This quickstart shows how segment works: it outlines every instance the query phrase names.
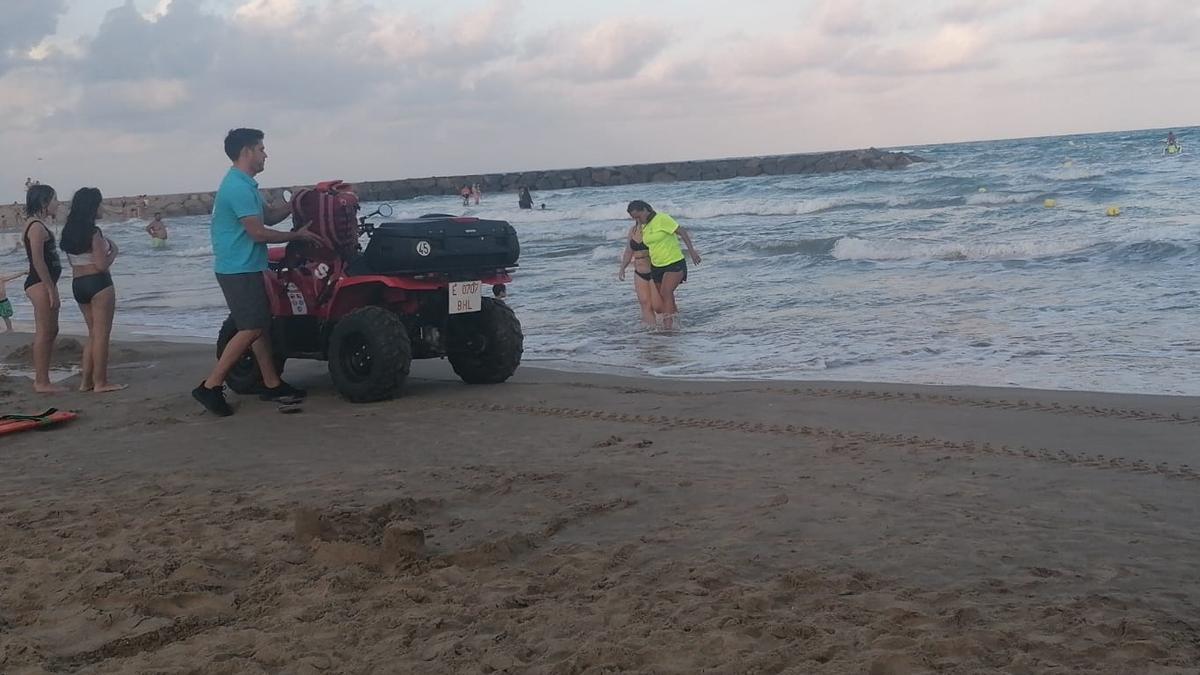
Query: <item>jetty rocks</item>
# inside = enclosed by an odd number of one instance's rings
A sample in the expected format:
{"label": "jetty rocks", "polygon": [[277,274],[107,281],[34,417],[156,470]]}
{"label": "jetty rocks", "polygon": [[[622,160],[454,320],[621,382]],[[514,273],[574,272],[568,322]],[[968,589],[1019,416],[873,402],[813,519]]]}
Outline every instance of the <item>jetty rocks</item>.
{"label": "jetty rocks", "polygon": [[[517,191],[523,186],[535,191],[583,187],[717,180],[766,175],[817,174],[846,171],[898,169],[925,160],[913,154],[868,148],[859,150],[642,164],[417,178],[385,181],[351,181],[361,201],[395,201],[426,195],[457,195],[463,186],[479,184],[485,194]],[[158,211],[165,216],[200,215],[211,213],[214,192],[107,198],[104,203],[110,216],[149,218]],[[16,206],[2,206],[0,210],[7,225],[14,226],[24,221]],[[284,187],[263,189],[271,200],[281,199]],[[59,199],[70,200],[69,190]],[[286,187],[294,192],[304,186]]]}
{"label": "jetty rocks", "polygon": [[422,178],[405,180],[353,183],[362,201],[401,200],[423,195],[455,195],[466,185],[479,184],[484,193],[511,192],[527,187],[533,191],[586,187],[715,180],[766,175],[812,174],[871,169],[884,170],[901,168],[925,160],[913,154],[885,151],[872,148],[864,150],[628,165],[606,166],[551,170]]}

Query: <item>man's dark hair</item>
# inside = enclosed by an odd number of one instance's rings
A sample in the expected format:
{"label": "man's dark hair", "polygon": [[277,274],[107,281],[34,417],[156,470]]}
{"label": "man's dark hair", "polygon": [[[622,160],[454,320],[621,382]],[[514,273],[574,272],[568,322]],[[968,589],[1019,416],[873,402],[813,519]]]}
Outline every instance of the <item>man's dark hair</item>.
{"label": "man's dark hair", "polygon": [[225,154],[229,157],[231,161],[237,162],[243,148],[252,147],[256,145],[263,140],[264,134],[261,130],[249,128],[237,128],[229,131],[224,141]]}

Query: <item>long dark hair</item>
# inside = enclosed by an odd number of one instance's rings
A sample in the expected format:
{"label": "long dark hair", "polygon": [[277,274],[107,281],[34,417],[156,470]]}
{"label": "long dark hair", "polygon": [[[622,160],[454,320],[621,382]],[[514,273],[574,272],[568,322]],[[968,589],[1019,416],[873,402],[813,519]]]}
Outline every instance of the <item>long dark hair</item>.
{"label": "long dark hair", "polygon": [[37,184],[29,187],[26,196],[26,205],[25,210],[27,217],[33,217],[45,215],[47,209],[50,203],[56,196],[56,192],[51,186],[43,184]]}
{"label": "long dark hair", "polygon": [[96,224],[102,199],[101,192],[92,186],[78,189],[73,197],[67,219],[62,231],[60,247],[68,254],[78,255],[90,252],[92,248],[92,238],[97,229]]}
{"label": "long dark hair", "polygon": [[646,211],[649,215],[647,222],[653,219],[656,213],[652,207],[646,202],[642,200],[632,200],[627,207],[627,213],[633,210],[639,210]]}

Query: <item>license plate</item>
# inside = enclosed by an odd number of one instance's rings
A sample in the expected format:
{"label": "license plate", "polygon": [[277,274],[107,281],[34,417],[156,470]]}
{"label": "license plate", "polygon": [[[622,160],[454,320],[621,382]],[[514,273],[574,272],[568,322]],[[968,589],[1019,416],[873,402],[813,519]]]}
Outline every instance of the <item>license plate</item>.
{"label": "license plate", "polygon": [[449,286],[449,314],[457,314],[481,311],[481,289],[482,285],[480,281],[466,281],[464,282],[451,282]]}

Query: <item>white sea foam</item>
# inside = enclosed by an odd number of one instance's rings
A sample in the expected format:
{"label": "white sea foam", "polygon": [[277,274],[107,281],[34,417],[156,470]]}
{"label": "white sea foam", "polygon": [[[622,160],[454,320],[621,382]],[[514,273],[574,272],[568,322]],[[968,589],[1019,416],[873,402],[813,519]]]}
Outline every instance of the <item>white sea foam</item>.
{"label": "white sea foam", "polygon": [[1079,251],[1090,245],[1082,242],[1036,241],[1005,243],[980,243],[964,244],[949,242],[929,242],[897,239],[881,240],[870,240],[853,237],[844,237],[833,245],[832,257],[842,260],[871,260],[880,261],[913,260],[974,261],[987,260],[1025,260],[1064,255]]}
{"label": "white sea foam", "polygon": [[1033,194],[1019,194],[988,192],[971,194],[965,197],[965,202],[970,205],[1001,205],[1025,203],[1031,202],[1037,199],[1039,195]]}

